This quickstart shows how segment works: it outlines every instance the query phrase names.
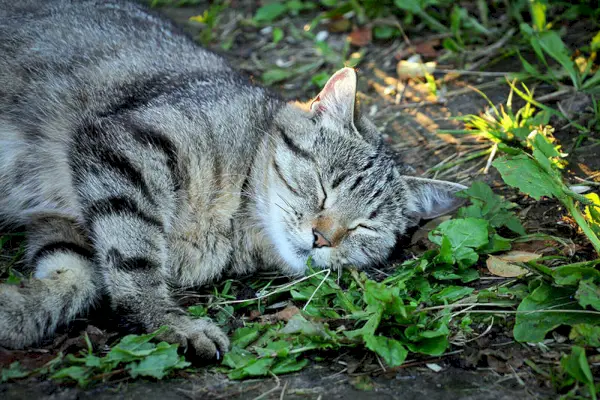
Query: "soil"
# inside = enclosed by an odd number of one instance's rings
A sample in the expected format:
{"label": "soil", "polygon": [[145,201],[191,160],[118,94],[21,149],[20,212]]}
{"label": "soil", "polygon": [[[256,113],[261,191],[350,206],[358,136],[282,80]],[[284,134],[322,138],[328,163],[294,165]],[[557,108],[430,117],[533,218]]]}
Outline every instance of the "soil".
{"label": "soil", "polygon": [[[0,384],[0,399],[103,399],[107,398],[184,399],[250,399],[260,397],[267,399],[397,399],[477,399],[550,398],[555,396],[553,390],[524,364],[525,358],[540,357],[531,347],[514,343],[508,331],[495,327],[485,337],[466,346],[453,346],[456,354],[437,359],[408,360],[407,365],[391,371],[383,369],[366,354],[325,354],[325,360],[313,361],[310,367],[298,373],[260,380],[231,381],[213,368],[201,368],[192,373],[180,373],[173,378],[162,381],[137,380],[112,382],[84,389],[33,378],[22,381]],[[489,147],[484,141],[437,134],[437,129],[460,129],[460,124],[449,117],[482,112],[489,102],[467,86],[482,86],[493,104],[505,103],[508,92],[507,85],[496,77],[458,77],[445,83],[446,99],[443,104],[432,104],[426,85],[413,82],[406,88],[401,104],[397,102],[403,83],[397,79],[396,65],[407,47],[401,39],[369,44],[359,70],[360,105],[372,115],[372,119],[396,149],[402,162],[416,175],[466,182],[480,179],[489,183],[521,207],[528,231],[558,234],[574,244],[561,250],[576,259],[585,259],[591,255],[589,247],[564,216],[564,211],[553,201],[535,202],[503,187],[498,175],[492,170],[487,174],[481,173],[488,156],[434,174],[430,169],[443,161],[450,162],[459,156]],[[311,56],[312,44],[286,38],[280,46],[270,46],[271,33],[245,24],[236,24],[242,17],[250,17],[258,6],[255,1],[235,1],[235,7],[225,11],[209,46],[228,58],[238,67],[258,80],[262,72],[278,63],[294,63]],[[87,331],[95,345],[102,346],[113,337],[112,328],[100,314],[73,324],[39,349],[19,351],[0,350],[0,369],[17,360],[26,368],[38,367],[55,357],[58,352],[73,353],[84,347],[80,332]],[[590,177],[600,169],[599,145],[588,143],[572,153],[573,176]],[[287,98],[305,100],[315,95],[319,89],[309,84],[305,75],[274,88]],[[158,9],[163,13],[176,20],[192,35],[197,35],[201,27],[187,22],[190,16],[202,14],[207,4],[194,7]],[[577,138],[567,129],[556,133],[567,150]],[[347,33],[330,33],[327,39],[333,49],[342,46]],[[510,71],[520,68],[512,60],[504,60],[492,68],[497,71]],[[311,17],[302,15],[285,21],[301,30]],[[434,36],[410,36],[413,42],[436,43]],[[231,47],[225,52],[219,45],[226,40],[231,40]],[[544,356],[552,363],[557,361],[559,353]]]}

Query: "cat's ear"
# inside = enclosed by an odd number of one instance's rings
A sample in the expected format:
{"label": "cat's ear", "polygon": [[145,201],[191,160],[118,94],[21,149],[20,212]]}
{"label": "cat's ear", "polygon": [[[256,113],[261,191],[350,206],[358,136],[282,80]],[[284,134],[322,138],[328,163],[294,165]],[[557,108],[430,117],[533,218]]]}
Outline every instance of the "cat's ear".
{"label": "cat's ear", "polygon": [[463,185],[446,181],[404,176],[407,187],[410,192],[407,198],[408,204],[407,208],[408,216],[412,223],[416,224],[422,219],[431,219],[451,212],[463,205],[466,199],[455,196],[455,193],[468,188]]}
{"label": "cat's ear", "polygon": [[311,112],[332,118],[335,120],[344,124],[353,124],[354,122],[356,100],[357,82],[357,76],[354,69],[346,67],[338,71],[329,79],[324,87],[317,97],[310,103],[310,108]]}

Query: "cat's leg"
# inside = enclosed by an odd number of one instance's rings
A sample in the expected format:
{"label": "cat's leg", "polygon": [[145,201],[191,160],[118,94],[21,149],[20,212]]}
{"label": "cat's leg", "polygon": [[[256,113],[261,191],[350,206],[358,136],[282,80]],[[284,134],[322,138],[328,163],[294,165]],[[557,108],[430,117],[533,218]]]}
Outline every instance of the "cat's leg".
{"label": "cat's leg", "polygon": [[35,344],[45,337],[52,334],[58,326],[68,323],[78,315],[86,311],[97,298],[99,293],[94,276],[92,251],[83,234],[71,220],[59,217],[44,217],[35,219],[28,227],[27,247],[25,256],[26,260],[34,269],[33,278],[18,285],[0,284],[0,346],[19,348]]}
{"label": "cat's leg", "polygon": [[218,358],[228,350],[229,343],[226,335],[212,322],[205,320],[192,320],[173,300],[168,282],[171,280],[167,235],[177,199],[175,193],[179,185],[175,145],[169,138],[148,128],[141,128],[129,123],[126,131],[114,136],[110,132],[95,126],[89,126],[80,132],[77,153],[73,154],[75,180],[79,193],[85,219],[95,249],[99,270],[115,311],[124,323],[139,332],[151,332],[164,325],[170,328],[160,339],[180,344],[198,357],[211,359]]}

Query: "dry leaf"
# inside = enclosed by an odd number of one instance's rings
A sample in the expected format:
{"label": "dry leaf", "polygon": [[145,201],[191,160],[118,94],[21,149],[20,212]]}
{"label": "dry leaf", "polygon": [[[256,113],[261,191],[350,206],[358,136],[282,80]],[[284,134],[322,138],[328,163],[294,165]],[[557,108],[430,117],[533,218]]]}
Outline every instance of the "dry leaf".
{"label": "dry leaf", "polygon": [[403,49],[395,54],[395,59],[399,60],[403,59],[412,54],[418,54],[424,57],[429,58],[437,58],[438,54],[438,50],[436,50],[436,47],[440,46],[440,39],[432,39],[432,40],[417,42],[413,42],[413,45]]}
{"label": "dry leaf", "polygon": [[426,367],[435,372],[439,372],[442,371],[443,368],[439,365],[434,363],[426,363]]}
{"label": "dry leaf", "polygon": [[372,39],[372,30],[370,26],[365,26],[361,27],[355,27],[352,31],[348,36],[350,41],[352,45],[360,47],[366,46],[371,43]]}
{"label": "dry leaf", "polygon": [[430,74],[434,72],[436,68],[436,62],[432,62],[422,63],[421,59],[419,55],[415,55],[406,60],[402,60],[398,62],[397,67],[397,73],[400,79],[407,79],[419,77],[423,77],[427,74]]}
{"label": "dry leaf", "polygon": [[350,30],[351,24],[351,20],[347,19],[342,16],[334,16],[327,25],[327,30],[328,28],[329,32],[336,33],[346,32]]}
{"label": "dry leaf", "polygon": [[292,306],[288,306],[282,310],[277,312],[273,314],[260,315],[258,317],[262,323],[269,323],[269,324],[281,321],[288,322],[292,317],[301,311],[295,306],[291,305]]}
{"label": "dry leaf", "polygon": [[521,251],[512,251],[499,256],[494,256],[490,255],[487,260],[486,263],[488,269],[491,274],[502,277],[517,277],[526,274],[528,270],[517,265],[516,262],[525,262],[537,259],[537,258],[542,257],[538,254]]}
{"label": "dry leaf", "polygon": [[293,316],[299,313],[300,311],[297,307],[292,305],[293,306],[289,306],[275,314],[277,320],[286,322],[290,320]]}

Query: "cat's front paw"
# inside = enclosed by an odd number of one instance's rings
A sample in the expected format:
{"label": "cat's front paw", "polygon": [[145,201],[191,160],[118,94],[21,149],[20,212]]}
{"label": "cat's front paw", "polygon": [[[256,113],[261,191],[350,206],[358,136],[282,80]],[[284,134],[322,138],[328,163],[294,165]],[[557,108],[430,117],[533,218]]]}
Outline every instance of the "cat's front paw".
{"label": "cat's front paw", "polygon": [[166,324],[170,329],[157,338],[172,343],[179,343],[189,357],[207,360],[221,360],[223,356],[229,349],[229,339],[223,331],[211,321],[200,319],[190,319],[189,317],[180,315],[172,315],[167,318]]}

